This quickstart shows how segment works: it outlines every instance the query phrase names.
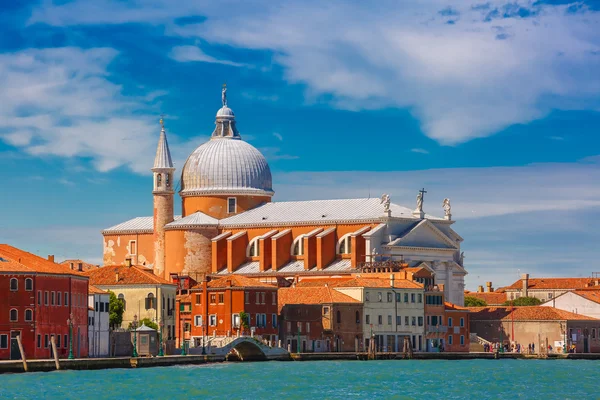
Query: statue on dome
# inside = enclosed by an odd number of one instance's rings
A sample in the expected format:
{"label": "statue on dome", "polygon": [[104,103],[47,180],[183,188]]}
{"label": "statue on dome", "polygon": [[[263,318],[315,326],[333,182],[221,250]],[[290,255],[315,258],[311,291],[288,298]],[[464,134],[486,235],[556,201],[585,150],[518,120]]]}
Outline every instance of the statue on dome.
{"label": "statue on dome", "polygon": [[222,93],[222,103],[223,107],[227,107],[227,89],[226,84],[223,84]]}
{"label": "statue on dome", "polygon": [[445,198],[443,201],[443,207],[445,214],[446,219],[450,219],[451,217],[451,207],[450,200],[449,198]]}
{"label": "statue on dome", "polygon": [[391,201],[390,200],[390,196],[387,194],[383,194],[381,198],[381,199],[380,203],[383,204],[384,208],[384,212],[388,213],[390,210],[390,205]]}
{"label": "statue on dome", "polygon": [[428,192],[423,189],[421,189],[418,194],[416,198],[417,208],[416,206],[416,211],[422,212],[423,210],[423,204],[424,194]]}

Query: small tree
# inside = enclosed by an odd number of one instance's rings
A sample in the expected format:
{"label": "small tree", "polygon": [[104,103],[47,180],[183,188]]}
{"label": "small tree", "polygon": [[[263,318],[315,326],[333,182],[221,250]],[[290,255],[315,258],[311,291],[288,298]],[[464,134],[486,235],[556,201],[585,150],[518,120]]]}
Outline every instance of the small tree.
{"label": "small tree", "polygon": [[482,307],[487,306],[487,304],[484,300],[474,297],[470,296],[466,296],[464,299],[464,303],[465,307]]}
{"label": "small tree", "polygon": [[[148,318],[143,318],[137,322],[137,328],[138,328],[143,325],[144,325],[158,331],[159,328],[157,324],[150,319]],[[128,329],[128,330],[132,330],[133,326],[132,327],[132,323],[130,323]]]}
{"label": "small tree", "polygon": [[123,320],[124,306],[122,300],[117,298],[114,292],[109,291],[109,324],[113,329],[120,326]]}
{"label": "small tree", "polygon": [[249,328],[249,314],[243,311],[239,313],[240,321],[240,325],[242,335],[243,334],[245,330]]}
{"label": "small tree", "polygon": [[510,306],[511,304],[514,306],[533,306],[538,305],[542,303],[540,299],[532,297],[520,297],[514,300],[509,300],[503,303],[504,306]]}

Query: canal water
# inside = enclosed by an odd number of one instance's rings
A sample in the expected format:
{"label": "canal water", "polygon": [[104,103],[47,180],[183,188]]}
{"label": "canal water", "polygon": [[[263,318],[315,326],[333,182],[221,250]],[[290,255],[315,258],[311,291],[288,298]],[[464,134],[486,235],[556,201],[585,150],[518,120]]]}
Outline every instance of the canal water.
{"label": "canal water", "polygon": [[470,360],[450,361],[440,360],[390,361],[338,361],[229,363],[196,366],[88,371],[63,371],[43,373],[0,375],[0,399],[178,399],[182,398],[237,399],[289,398],[298,399],[387,399],[391,398],[406,399],[438,398],[454,399],[592,399],[600,396],[597,385],[600,368],[600,361],[574,360]]}

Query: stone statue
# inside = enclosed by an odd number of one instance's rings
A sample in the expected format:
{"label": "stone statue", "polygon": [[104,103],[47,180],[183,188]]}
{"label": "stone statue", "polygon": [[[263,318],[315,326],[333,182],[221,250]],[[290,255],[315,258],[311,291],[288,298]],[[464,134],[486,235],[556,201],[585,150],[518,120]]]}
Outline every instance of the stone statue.
{"label": "stone statue", "polygon": [[416,210],[419,211],[423,211],[423,193],[424,192],[420,191],[417,196],[416,200],[417,204]]}
{"label": "stone statue", "polygon": [[222,103],[223,107],[227,107],[227,88],[225,84],[224,83],[222,90]]}
{"label": "stone statue", "polygon": [[462,266],[464,266],[464,251],[460,253],[459,260],[459,264]]}
{"label": "stone statue", "polygon": [[380,203],[383,204],[384,208],[384,212],[388,213],[390,210],[390,197],[388,194],[384,194],[381,196],[381,200]]}
{"label": "stone statue", "polygon": [[451,207],[450,200],[449,198],[445,198],[443,201],[443,207],[445,214],[446,217],[450,217],[451,215]]}

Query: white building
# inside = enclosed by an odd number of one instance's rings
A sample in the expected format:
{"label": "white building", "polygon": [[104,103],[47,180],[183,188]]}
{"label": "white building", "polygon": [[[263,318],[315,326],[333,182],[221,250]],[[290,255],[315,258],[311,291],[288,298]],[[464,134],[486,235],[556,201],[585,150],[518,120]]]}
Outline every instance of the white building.
{"label": "white building", "polygon": [[580,290],[574,291],[566,292],[542,304],[542,306],[552,307],[573,313],[600,319],[600,290]]}
{"label": "white building", "polygon": [[110,331],[109,322],[109,293],[89,284],[88,299],[88,335],[89,357],[109,357],[109,352]]}
{"label": "white building", "polygon": [[355,299],[363,302],[363,349],[369,349],[370,339],[374,338],[377,351],[384,351],[397,352],[403,350],[404,337],[408,336],[415,351],[423,351],[425,333],[424,310],[424,289],[422,285],[408,280],[400,279],[394,279],[392,274],[391,279],[375,278],[357,278],[335,285],[334,289]]}

